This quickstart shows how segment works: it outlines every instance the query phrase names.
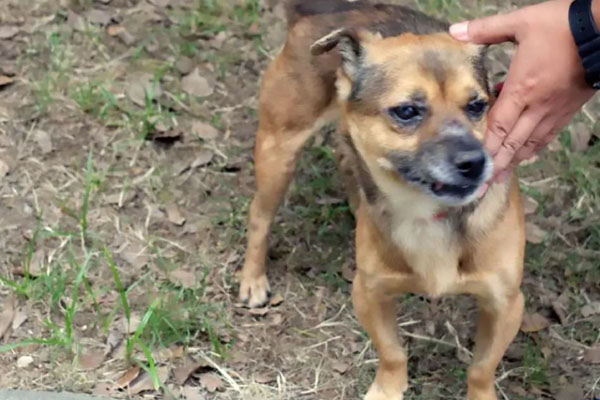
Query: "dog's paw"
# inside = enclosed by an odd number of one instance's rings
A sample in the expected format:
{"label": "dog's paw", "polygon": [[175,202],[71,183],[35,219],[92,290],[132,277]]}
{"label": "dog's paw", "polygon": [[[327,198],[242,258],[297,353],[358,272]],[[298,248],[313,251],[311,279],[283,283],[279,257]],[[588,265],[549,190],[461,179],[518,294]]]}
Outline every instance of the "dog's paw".
{"label": "dog's paw", "polygon": [[270,287],[266,275],[262,275],[261,277],[255,278],[242,277],[240,284],[239,299],[247,306],[251,308],[257,308],[266,305],[270,297]]}
{"label": "dog's paw", "polygon": [[364,400],[403,400],[403,392],[401,389],[383,388],[379,385],[377,383],[373,383],[364,398]]}

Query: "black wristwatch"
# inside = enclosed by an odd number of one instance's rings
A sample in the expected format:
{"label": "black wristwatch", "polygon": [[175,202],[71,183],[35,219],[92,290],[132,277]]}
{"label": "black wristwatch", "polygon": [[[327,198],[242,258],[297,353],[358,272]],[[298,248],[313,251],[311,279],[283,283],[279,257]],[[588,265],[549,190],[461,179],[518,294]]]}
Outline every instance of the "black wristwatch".
{"label": "black wristwatch", "polygon": [[571,30],[581,58],[585,74],[585,79],[588,84],[595,89],[600,89],[600,31],[594,20],[591,7],[592,5],[592,0],[574,0],[569,9],[569,22]]}

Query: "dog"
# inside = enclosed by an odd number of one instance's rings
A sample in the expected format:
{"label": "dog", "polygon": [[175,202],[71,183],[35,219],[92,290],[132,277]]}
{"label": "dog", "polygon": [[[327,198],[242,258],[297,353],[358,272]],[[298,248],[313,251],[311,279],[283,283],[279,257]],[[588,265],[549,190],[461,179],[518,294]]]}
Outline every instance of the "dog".
{"label": "dog", "polygon": [[477,298],[480,312],[473,360],[467,373],[468,400],[497,400],[494,377],[497,366],[519,330],[525,305],[521,287],[525,246],[524,212],[516,176],[503,183],[487,184],[493,172],[493,161],[483,146],[487,111],[496,99],[489,87],[485,63],[486,47],[456,41],[447,34],[448,24],[403,6],[337,0],[288,1],[288,28],[285,46],[267,68],[260,84],[259,122],[254,151],[256,190],[249,212],[247,246],[244,264],[240,272],[240,299],[252,308],[265,304],[270,295],[265,266],[267,239],[271,224],[292,177],[303,145],[322,126],[337,120],[337,160],[356,221],[355,239],[357,272],[352,287],[353,310],[377,349],[379,364],[374,381],[365,395],[366,400],[401,400],[407,388],[407,356],[396,333],[395,298],[409,292],[434,297],[452,294],[470,294]]}

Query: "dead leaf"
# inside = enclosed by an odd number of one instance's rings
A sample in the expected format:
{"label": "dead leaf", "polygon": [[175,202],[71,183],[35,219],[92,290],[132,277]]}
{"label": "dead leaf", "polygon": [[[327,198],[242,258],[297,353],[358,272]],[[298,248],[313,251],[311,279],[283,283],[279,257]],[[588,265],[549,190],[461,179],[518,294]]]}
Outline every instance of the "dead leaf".
{"label": "dead leaf", "polygon": [[276,381],[276,376],[272,373],[267,373],[260,373],[256,375],[255,374],[254,380],[256,383],[263,384],[267,384]]}
{"label": "dead leaf", "polygon": [[[146,391],[153,391],[157,389],[154,385],[152,378],[148,373],[144,372],[138,379],[129,386],[129,393],[134,395]],[[157,370],[158,379],[163,383],[168,379],[170,372],[169,367],[165,366],[166,367],[159,367]]]}
{"label": "dead leaf", "polygon": [[14,83],[14,78],[8,76],[2,75],[0,75],[0,88],[11,84]]}
{"label": "dead leaf", "polygon": [[67,25],[71,27],[73,30],[78,31],[83,31],[85,30],[86,24],[84,18],[72,11],[73,10],[68,10],[67,21]]}
{"label": "dead leaf", "polygon": [[584,318],[585,318],[589,317],[593,315],[600,314],[600,302],[591,302],[591,303],[584,305],[581,309],[581,313]]}
{"label": "dead leaf", "polygon": [[17,330],[28,318],[26,308],[23,306],[16,308],[12,323],[12,327],[13,331]]}
{"label": "dead leaf", "polygon": [[343,375],[346,371],[347,372],[350,367],[347,363],[340,361],[335,361],[334,363],[333,361],[332,367],[334,370]]}
{"label": "dead leaf", "polygon": [[583,152],[587,150],[589,146],[592,136],[592,132],[590,128],[584,123],[580,122],[573,125],[570,130],[571,146],[572,151],[577,152]]}
{"label": "dead leaf", "polygon": [[135,268],[141,268],[148,264],[149,260],[145,247],[140,244],[136,242],[137,243],[127,243],[124,249],[120,250],[120,256],[132,266]]}
{"label": "dead leaf", "polygon": [[201,150],[196,158],[192,163],[190,167],[193,169],[199,167],[207,165],[212,161],[214,155],[212,151],[208,150],[204,149],[206,150]]}
{"label": "dead leaf", "polygon": [[281,294],[277,293],[276,295],[271,298],[269,304],[272,306],[277,306],[281,304],[284,300],[283,296]]}
{"label": "dead leaf", "polygon": [[10,169],[7,163],[4,161],[0,159],[0,181],[9,173]]}
{"label": "dead leaf", "polygon": [[115,329],[111,329],[108,333],[106,341],[106,344],[108,348],[107,353],[111,353],[122,341],[123,337],[122,333]]}
{"label": "dead leaf", "polygon": [[583,399],[584,395],[583,391],[580,386],[576,385],[567,385],[569,386],[562,387],[556,396],[555,400],[574,400]]}
{"label": "dead leaf", "polygon": [[26,355],[27,356],[22,356],[17,359],[17,367],[23,369],[28,367],[32,364],[34,360],[33,357]]}
{"label": "dead leaf", "polygon": [[351,263],[347,263],[343,265],[342,270],[342,276],[345,280],[352,283],[355,277],[356,271],[352,266]]}
{"label": "dead leaf", "polygon": [[128,191],[123,191],[116,193],[111,194],[106,196],[105,199],[106,203],[111,205],[115,205],[119,208],[121,208],[128,203],[133,200],[137,196],[137,192],[134,190],[126,190]]}
{"label": "dead leaf", "polygon": [[159,82],[155,82],[152,74],[144,73],[129,83],[125,92],[128,98],[135,104],[141,107],[145,107],[146,103],[146,99],[158,99],[162,94],[162,89]]}
{"label": "dead leaf", "polygon": [[547,318],[537,312],[532,314],[528,313],[524,315],[521,327],[521,331],[529,333],[530,332],[537,332],[542,330],[550,326],[550,322]]}
{"label": "dead leaf", "polygon": [[0,39],[3,40],[10,39],[17,35],[19,32],[19,28],[15,26],[5,25],[1,26],[0,27]]}
{"label": "dead leaf", "polygon": [[174,376],[175,382],[179,385],[183,385],[192,374],[200,368],[207,366],[206,362],[200,362],[187,358],[183,365],[174,369]]}
{"label": "dead leaf", "polygon": [[176,285],[185,288],[191,288],[195,286],[196,281],[196,277],[194,273],[189,271],[178,268],[178,269],[171,271],[168,275],[170,281]]}
{"label": "dead leaf", "polygon": [[105,358],[105,354],[104,350],[89,350],[81,353],[78,358],[78,364],[81,370],[93,370],[99,367],[103,362]]}
{"label": "dead leaf", "polygon": [[99,383],[95,385],[95,386],[92,390],[92,395],[99,396],[111,396],[113,393],[112,387],[110,384],[106,383],[102,382],[104,383]]}
{"label": "dead leaf", "polygon": [[526,233],[527,241],[534,244],[540,244],[545,240],[547,236],[547,232],[534,223],[532,222],[526,222]]}
{"label": "dead leaf", "polygon": [[194,386],[184,386],[181,390],[182,395],[184,396],[186,400],[205,400],[205,396],[204,395],[200,393],[199,388]]}
{"label": "dead leaf", "polygon": [[2,338],[12,323],[15,313],[16,300],[14,296],[9,296],[11,297],[6,298],[3,305],[3,310],[1,315],[0,313],[0,340]]}
{"label": "dead leaf", "polygon": [[567,322],[567,311],[566,306],[558,299],[554,301],[551,304],[553,310],[556,314],[559,319],[561,325],[565,325]]}
{"label": "dead leaf", "polygon": [[171,350],[170,358],[171,360],[175,360],[182,357],[184,353],[184,347],[182,346],[173,346],[169,349]]}
{"label": "dead leaf", "polygon": [[280,326],[282,323],[284,319],[282,315],[278,313],[272,315],[271,324],[275,326]]}
{"label": "dead leaf", "polygon": [[214,88],[212,87],[207,79],[200,75],[198,68],[196,68],[189,74],[183,77],[181,81],[182,90],[186,93],[193,96],[204,97],[210,96],[214,92]]}
{"label": "dead leaf", "polygon": [[269,312],[269,308],[267,307],[263,307],[261,308],[252,308],[248,310],[249,314],[256,316],[264,316]]}
{"label": "dead leaf", "polygon": [[525,215],[529,215],[535,213],[539,205],[538,201],[529,196],[525,196],[524,199],[524,211]]}
{"label": "dead leaf", "polygon": [[141,321],[140,317],[138,314],[132,313],[130,316],[129,323],[126,318],[122,318],[122,332],[126,334],[134,334],[137,329],[138,328]]}
{"label": "dead leaf", "polygon": [[219,131],[211,125],[207,123],[200,121],[194,121],[192,126],[192,130],[194,134],[201,139],[206,140],[212,140],[216,139],[219,135]]}
{"label": "dead leaf", "polygon": [[38,146],[43,154],[47,154],[53,151],[52,141],[50,135],[46,131],[42,130],[36,130],[33,135],[34,139],[38,145]]}
{"label": "dead leaf", "polygon": [[140,371],[140,367],[138,366],[134,366],[126,371],[117,381],[116,384],[117,388],[124,388],[130,385],[131,382],[138,376]]}
{"label": "dead leaf", "polygon": [[596,346],[586,349],[584,352],[583,358],[584,362],[594,364],[600,364],[600,346]]}
{"label": "dead leaf", "polygon": [[111,25],[107,27],[107,32],[109,36],[116,37],[120,39],[123,43],[129,46],[133,45],[136,41],[136,39],[124,26],[120,25]]}
{"label": "dead leaf", "polygon": [[185,223],[186,219],[181,213],[179,209],[175,203],[171,203],[166,207],[167,216],[170,222],[178,226],[182,226]]}
{"label": "dead leaf", "polygon": [[175,64],[175,68],[183,75],[187,75],[194,70],[194,63],[192,59],[188,57],[184,56],[182,56],[177,60]]}
{"label": "dead leaf", "polygon": [[104,10],[98,9],[91,9],[84,14],[86,19],[92,24],[102,26],[106,26],[110,24],[113,20],[112,15],[108,12]]}
{"label": "dead leaf", "polygon": [[222,390],[224,388],[224,384],[222,380],[218,376],[213,373],[205,373],[200,375],[199,381],[202,387],[206,389],[209,393],[213,393],[218,390]]}

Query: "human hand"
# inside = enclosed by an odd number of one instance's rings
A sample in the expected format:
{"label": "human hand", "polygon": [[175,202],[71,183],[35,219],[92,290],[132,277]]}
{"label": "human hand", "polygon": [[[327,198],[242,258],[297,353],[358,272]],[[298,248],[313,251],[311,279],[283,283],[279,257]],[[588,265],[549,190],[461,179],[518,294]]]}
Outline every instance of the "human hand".
{"label": "human hand", "polygon": [[511,13],[459,23],[452,26],[449,31],[456,39],[481,44],[494,44],[512,41],[518,46],[499,97],[489,112],[485,144],[494,159],[494,180],[504,181],[511,170],[524,160],[532,157],[554,139],[561,129],[569,123],[575,114],[596,92],[585,83],[583,69],[569,25],[568,14],[571,0],[554,0],[520,9]]}

